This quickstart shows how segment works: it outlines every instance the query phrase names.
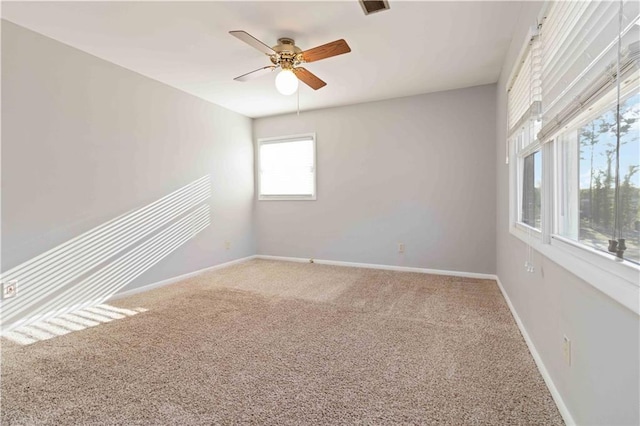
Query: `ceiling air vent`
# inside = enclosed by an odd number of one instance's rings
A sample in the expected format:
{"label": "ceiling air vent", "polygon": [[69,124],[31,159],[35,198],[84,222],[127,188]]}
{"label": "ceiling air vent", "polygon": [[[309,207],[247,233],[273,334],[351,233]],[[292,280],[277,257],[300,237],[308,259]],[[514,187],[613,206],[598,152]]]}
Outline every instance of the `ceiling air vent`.
{"label": "ceiling air vent", "polygon": [[359,2],[363,8],[365,15],[369,15],[369,14],[377,12],[386,10],[390,8],[387,0],[359,0]]}

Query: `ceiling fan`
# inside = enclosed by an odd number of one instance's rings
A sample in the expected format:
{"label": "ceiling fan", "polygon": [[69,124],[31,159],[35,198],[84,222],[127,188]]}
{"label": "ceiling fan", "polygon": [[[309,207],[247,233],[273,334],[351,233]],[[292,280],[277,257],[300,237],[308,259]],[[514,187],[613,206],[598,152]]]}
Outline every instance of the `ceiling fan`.
{"label": "ceiling fan", "polygon": [[272,65],[266,66],[234,78],[237,81],[246,81],[266,74],[278,68],[283,69],[276,78],[276,87],[281,94],[288,95],[295,93],[298,87],[298,80],[300,80],[315,90],[325,87],[326,83],[309,71],[300,65],[304,63],[313,62],[350,52],[351,50],[346,41],[342,39],[303,51],[295,45],[294,39],[288,38],[279,38],[277,45],[270,47],[244,31],[230,31],[230,34],[269,56]]}

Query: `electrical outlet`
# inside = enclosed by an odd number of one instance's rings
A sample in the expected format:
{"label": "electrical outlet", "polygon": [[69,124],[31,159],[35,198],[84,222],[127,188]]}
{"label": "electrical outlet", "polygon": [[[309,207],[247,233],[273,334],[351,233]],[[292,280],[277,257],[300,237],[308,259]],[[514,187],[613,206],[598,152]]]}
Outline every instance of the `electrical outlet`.
{"label": "electrical outlet", "polygon": [[403,243],[398,243],[398,253],[404,253],[405,251],[405,244]]}
{"label": "electrical outlet", "polygon": [[563,356],[567,365],[571,366],[571,341],[566,335],[564,336],[563,337]]}
{"label": "electrical outlet", "polygon": [[229,241],[225,241],[225,248],[226,250],[230,250],[231,246],[231,242]]}
{"label": "electrical outlet", "polygon": [[7,299],[16,296],[17,291],[17,287],[18,281],[16,280],[11,280],[4,283],[3,284],[3,299]]}

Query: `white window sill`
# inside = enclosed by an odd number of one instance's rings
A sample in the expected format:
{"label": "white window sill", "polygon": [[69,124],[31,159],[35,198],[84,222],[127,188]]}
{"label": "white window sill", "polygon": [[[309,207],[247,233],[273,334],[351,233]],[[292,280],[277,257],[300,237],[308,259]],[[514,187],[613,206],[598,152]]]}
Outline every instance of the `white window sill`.
{"label": "white window sill", "polygon": [[316,201],[316,195],[259,195],[258,200],[261,201]]}
{"label": "white window sill", "polygon": [[520,235],[528,239],[524,242],[531,238],[536,238],[537,240],[541,240],[542,236],[541,230],[521,222],[517,222],[515,225],[515,230],[517,230]]}
{"label": "white window sill", "polygon": [[632,262],[615,260],[615,256],[592,249],[555,235],[551,236],[551,244],[543,244],[539,230],[537,234],[532,231],[538,231],[533,228],[529,231],[527,226],[520,223],[510,226],[510,233],[521,240],[546,257],[593,286],[635,313],[640,315],[640,267]]}

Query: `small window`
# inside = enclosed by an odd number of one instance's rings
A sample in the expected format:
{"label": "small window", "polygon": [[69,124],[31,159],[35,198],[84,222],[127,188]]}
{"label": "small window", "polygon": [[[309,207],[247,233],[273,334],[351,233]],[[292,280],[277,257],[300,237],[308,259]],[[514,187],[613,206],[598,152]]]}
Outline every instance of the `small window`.
{"label": "small window", "polygon": [[513,188],[513,193],[515,197],[512,201],[512,210],[515,214],[513,218],[517,225],[525,225],[538,231],[542,231],[542,179],[542,148],[535,135],[539,128],[539,120],[532,119],[525,122],[521,129],[514,133],[511,142],[517,166],[515,170],[517,182]]}
{"label": "small window", "polygon": [[537,151],[523,158],[522,177],[522,195],[521,218],[521,222],[534,228],[541,229],[541,193],[542,181],[541,152]]}
{"label": "small window", "polygon": [[258,140],[259,188],[259,200],[316,200],[315,134],[263,139]]}

